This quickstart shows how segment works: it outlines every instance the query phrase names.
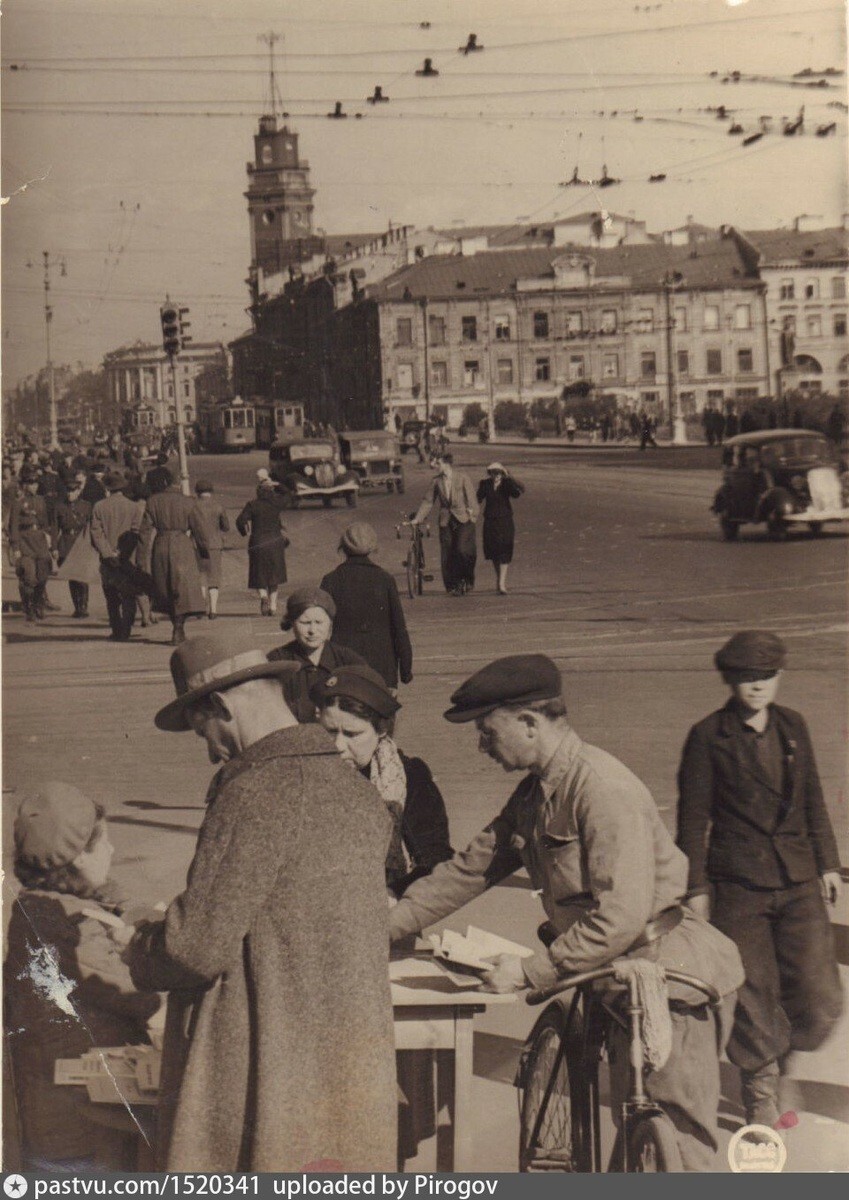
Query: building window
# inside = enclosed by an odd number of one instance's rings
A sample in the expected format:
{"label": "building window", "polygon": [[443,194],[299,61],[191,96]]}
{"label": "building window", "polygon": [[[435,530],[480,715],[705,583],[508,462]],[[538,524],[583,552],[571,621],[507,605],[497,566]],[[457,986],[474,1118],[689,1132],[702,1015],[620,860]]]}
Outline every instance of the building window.
{"label": "building window", "polygon": [[753,362],[753,350],[746,348],[742,348],[737,351],[738,374],[747,374],[752,373],[754,369]]}
{"label": "building window", "polygon": [[832,299],[843,299],[846,295],[846,280],[844,276],[832,277],[831,287]]}
{"label": "building window", "polygon": [[503,314],[495,316],[495,339],[509,341],[511,336],[510,331],[510,319],[508,315]]}
{"label": "building window", "polygon": [[413,386],[413,369],[412,364],[404,363],[399,363],[397,368],[398,382],[398,387],[402,390],[411,390]]}
{"label": "building window", "polygon": [[842,400],[849,399],[849,378],[842,378],[838,380],[839,395]]}
{"label": "building window", "polygon": [[638,310],[637,323],[637,328],[639,332],[644,332],[648,333],[653,332],[654,322],[654,311],[650,308],[641,308]]}
{"label": "building window", "polygon": [[757,388],[747,387],[743,387],[735,389],[735,397],[740,400],[755,400],[759,397],[759,392]]}
{"label": "building window", "polygon": [[820,394],[822,391],[822,382],[819,380],[807,380],[802,382],[802,389],[812,394]]}
{"label": "building window", "polygon": [[574,381],[584,378],[585,372],[585,364],[583,355],[571,355],[569,359],[569,365],[568,369],[569,375],[569,380]]}
{"label": "building window", "polygon": [[514,380],[514,365],[512,359],[497,359],[497,382],[500,384],[513,384]]}
{"label": "building window", "polygon": [[166,385],[166,396],[169,398],[173,398],[173,385],[170,381]]}
{"label": "building window", "polygon": [[704,330],[715,331],[719,329],[720,311],[718,306],[710,305],[706,305],[704,311]]}
{"label": "building window", "polygon": [[619,358],[618,354],[604,354],[602,357],[602,377],[605,379],[618,379],[619,375]]}
{"label": "building window", "polygon": [[539,382],[546,382],[550,380],[550,359],[547,357],[540,357],[535,360],[535,380]]}
{"label": "building window", "polygon": [[818,300],[820,295],[819,284],[819,280],[815,278],[807,279],[805,286],[805,300]]}
{"label": "building window", "polygon": [[533,336],[540,339],[549,337],[549,316],[547,312],[538,311],[533,314]]}
{"label": "building window", "polygon": [[[191,422],[193,419],[193,410],[191,405],[186,405],[184,409],[184,417],[187,422]],[[253,424],[252,419],[253,414],[249,412],[249,415],[251,419],[249,423]]]}
{"label": "building window", "polygon": [[746,330],[751,329],[751,306],[747,304],[740,304],[735,306],[734,327],[739,330]]}
{"label": "building window", "polygon": [[398,318],[396,324],[396,342],[398,346],[412,346],[412,318]]}
{"label": "building window", "polygon": [[618,322],[617,311],[610,309],[602,310],[601,317],[601,332],[605,334],[614,334],[617,330]]}
{"label": "building window", "polygon": [[641,353],[640,366],[640,373],[642,378],[654,378],[656,374],[656,354],[652,351],[644,351]]}
{"label": "building window", "polygon": [[724,389],[709,389],[707,392],[707,401],[710,403],[722,403],[724,399]]}
{"label": "building window", "polygon": [[184,383],[184,397],[188,399],[191,395],[191,386],[190,381],[186,380]]}
{"label": "building window", "polygon": [[780,283],[779,296],[781,300],[795,300],[795,287],[793,279],[785,278]]}
{"label": "building window", "polygon": [[822,323],[820,314],[813,314],[806,317],[806,332],[808,337],[820,337],[822,333]]}
{"label": "building window", "polygon": [[431,385],[438,388],[448,388],[448,364],[444,361],[431,361]]}
{"label": "building window", "polygon": [[836,313],[833,318],[833,331],[835,336],[845,337],[847,333],[847,313]]}
{"label": "building window", "polygon": [[656,391],[641,392],[641,401],[645,404],[656,404],[659,400],[659,393]]}
{"label": "building window", "polygon": [[465,342],[473,342],[477,341],[477,317],[473,315],[462,316],[462,340]]}
{"label": "building window", "polygon": [[674,310],[674,327],[676,331],[685,332],[688,330],[688,311],[686,307],[676,307]]}
{"label": "building window", "polygon": [[677,353],[677,369],[679,374],[684,376],[689,375],[689,352],[686,350],[679,350]]}
{"label": "building window", "polygon": [[686,417],[694,415],[696,410],[696,393],[693,391],[683,391],[679,393],[682,415]]}
{"label": "building window", "polygon": [[568,311],[566,314],[566,330],[567,336],[580,336],[583,332],[583,313],[580,311]]}
{"label": "building window", "polygon": [[706,373],[709,375],[718,375],[722,374],[722,357],[721,350],[717,349],[708,349],[706,353]]}
{"label": "building window", "polygon": [[446,330],[444,317],[440,316],[430,315],[428,319],[429,340],[431,345],[438,346],[444,345],[446,341]]}
{"label": "building window", "polygon": [[463,385],[466,388],[475,387],[480,373],[480,364],[478,360],[468,360],[464,362]]}

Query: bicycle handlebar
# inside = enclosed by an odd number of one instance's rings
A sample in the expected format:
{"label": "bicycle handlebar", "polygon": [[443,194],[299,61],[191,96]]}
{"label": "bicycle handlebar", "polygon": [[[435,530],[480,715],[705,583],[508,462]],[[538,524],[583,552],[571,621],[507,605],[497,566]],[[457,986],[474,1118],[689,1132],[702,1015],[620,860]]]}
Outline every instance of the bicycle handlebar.
{"label": "bicycle handlebar", "polygon": [[[615,972],[612,966],[606,967],[571,976],[545,988],[532,990],[526,995],[526,1004],[531,1005],[538,1005],[563,992],[586,985],[600,979],[613,977]],[[713,986],[694,976],[673,970],[665,970],[665,975],[667,980],[689,986],[703,993],[712,1007],[717,1007],[721,1002],[722,997]]]}

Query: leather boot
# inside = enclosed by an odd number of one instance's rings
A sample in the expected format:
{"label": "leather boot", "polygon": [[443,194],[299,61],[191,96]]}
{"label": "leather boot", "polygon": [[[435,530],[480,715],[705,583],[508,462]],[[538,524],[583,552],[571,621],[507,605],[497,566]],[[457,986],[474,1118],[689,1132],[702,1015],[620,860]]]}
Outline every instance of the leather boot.
{"label": "leather boot", "polygon": [[764,1125],[773,1128],[780,1116],[778,1097],[780,1074],[778,1061],[773,1061],[754,1071],[741,1070],[742,1096],[747,1123]]}

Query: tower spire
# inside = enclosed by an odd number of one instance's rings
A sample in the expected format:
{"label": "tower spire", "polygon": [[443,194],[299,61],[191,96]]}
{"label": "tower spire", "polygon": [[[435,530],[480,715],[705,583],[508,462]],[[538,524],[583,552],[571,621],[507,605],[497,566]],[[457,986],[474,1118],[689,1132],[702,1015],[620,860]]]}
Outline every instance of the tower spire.
{"label": "tower spire", "polygon": [[282,97],[279,90],[276,79],[274,46],[277,41],[284,41],[283,35],[277,34],[273,30],[259,36],[258,40],[268,46],[269,58],[269,114],[276,120],[279,108],[281,114],[283,110]]}

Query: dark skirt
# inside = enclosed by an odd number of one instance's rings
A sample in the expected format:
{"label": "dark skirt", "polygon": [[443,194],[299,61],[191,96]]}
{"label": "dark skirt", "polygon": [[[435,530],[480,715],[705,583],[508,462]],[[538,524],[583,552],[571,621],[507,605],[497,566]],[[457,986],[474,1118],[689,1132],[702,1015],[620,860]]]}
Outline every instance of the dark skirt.
{"label": "dark skirt", "polygon": [[287,575],[285,551],[285,542],[282,535],[264,540],[260,543],[248,545],[249,566],[248,589],[274,589],[287,581]]}
{"label": "dark skirt", "polygon": [[485,559],[496,563],[507,564],[512,562],[514,546],[515,529],[512,515],[508,513],[500,513],[496,520],[487,520],[485,514],[483,526],[483,550]]}

